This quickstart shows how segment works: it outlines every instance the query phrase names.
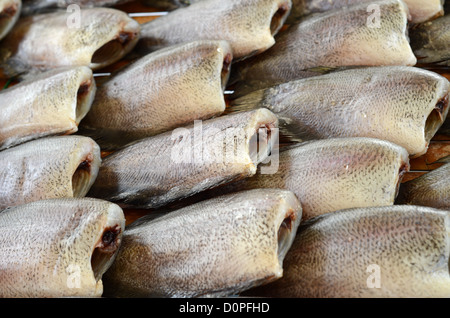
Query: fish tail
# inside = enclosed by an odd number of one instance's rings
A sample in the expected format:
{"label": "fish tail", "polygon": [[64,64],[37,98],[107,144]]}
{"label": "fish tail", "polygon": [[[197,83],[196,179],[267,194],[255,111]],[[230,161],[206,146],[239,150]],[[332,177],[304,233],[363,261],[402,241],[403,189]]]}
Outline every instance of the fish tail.
{"label": "fish tail", "polygon": [[438,159],[440,160],[435,161],[435,163],[449,163],[450,161],[450,155],[446,156],[442,158]]}
{"label": "fish tail", "polygon": [[4,80],[15,79],[20,77],[24,77],[28,73],[31,71],[31,68],[18,60],[13,58],[10,58],[2,62],[0,62],[0,79]]}
{"label": "fish tail", "polygon": [[250,93],[241,97],[234,99],[233,93],[230,97],[229,107],[227,108],[227,112],[232,113],[252,110],[263,107],[263,103],[265,90],[259,90]]}
{"label": "fish tail", "polygon": [[248,111],[260,108],[266,108],[273,112],[277,117],[279,121],[279,127],[280,144],[287,145],[293,144],[307,140],[311,140],[313,135],[306,127],[299,125],[289,118],[282,115],[282,114],[274,112],[273,107],[265,100],[265,96],[268,90],[265,89],[259,90],[230,101],[229,106],[225,112],[228,113]]}
{"label": "fish tail", "polygon": [[124,134],[103,129],[99,128],[93,128],[80,125],[78,130],[76,134],[91,138],[99,145],[102,151],[115,151],[126,145],[131,142]]}

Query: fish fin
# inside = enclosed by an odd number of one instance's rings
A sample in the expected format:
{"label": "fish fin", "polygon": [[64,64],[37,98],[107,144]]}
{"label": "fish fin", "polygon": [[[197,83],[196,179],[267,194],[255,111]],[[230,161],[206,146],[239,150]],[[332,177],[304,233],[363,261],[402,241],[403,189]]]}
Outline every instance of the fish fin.
{"label": "fish fin", "polygon": [[131,142],[129,139],[125,138],[124,134],[121,132],[102,129],[91,128],[86,126],[80,125],[76,134],[82,136],[89,137],[95,141],[100,147],[102,151],[115,151],[123,147]]}
{"label": "fish fin", "polygon": [[308,127],[300,125],[292,121],[292,119],[286,117],[278,116],[279,120],[279,126],[280,144],[287,145],[302,143],[316,139],[319,139]]}
{"label": "fish fin", "polygon": [[234,91],[229,97],[230,100],[241,97],[258,90],[270,88],[287,82],[313,77],[319,76],[341,71],[358,68],[364,68],[364,66],[350,66],[336,67],[320,66],[303,69],[297,72],[295,78],[283,80],[259,79],[255,80],[245,79],[245,65],[242,70],[237,67],[232,68],[227,85],[227,90]]}
{"label": "fish fin", "polygon": [[265,102],[265,98],[266,92],[269,96],[271,93],[266,89],[265,89],[255,91],[231,101],[225,112],[227,114],[235,112],[239,112],[252,110],[260,108],[266,108],[272,111],[277,117],[279,121],[279,126],[280,144],[288,144],[302,142],[306,140],[312,140],[314,135],[312,131],[308,127],[300,125],[289,118],[284,116],[281,114],[274,111],[271,106]]}
{"label": "fish fin", "polygon": [[433,163],[449,163],[450,161],[450,155],[443,157]]}
{"label": "fish fin", "polygon": [[229,97],[230,100],[229,107],[227,107],[226,112],[229,113],[245,111],[253,110],[262,107],[264,96],[266,90],[264,88],[263,90],[259,90],[251,92],[241,97],[238,97],[235,99],[232,98],[233,94]]}
{"label": "fish fin", "polygon": [[22,78],[32,71],[30,66],[25,64],[19,60],[14,58],[9,58],[0,63],[0,79],[4,80]]}
{"label": "fish fin", "polygon": [[308,68],[303,70],[304,72],[319,75],[323,75],[342,71],[354,69],[360,69],[367,68],[367,66],[358,66],[354,65],[356,66],[342,66],[336,67],[324,66],[320,66]]}
{"label": "fish fin", "polygon": [[320,66],[316,66],[318,67],[314,67],[310,68],[304,70],[306,71],[320,74],[322,75],[331,73],[336,71],[340,69],[340,67],[334,67]]}

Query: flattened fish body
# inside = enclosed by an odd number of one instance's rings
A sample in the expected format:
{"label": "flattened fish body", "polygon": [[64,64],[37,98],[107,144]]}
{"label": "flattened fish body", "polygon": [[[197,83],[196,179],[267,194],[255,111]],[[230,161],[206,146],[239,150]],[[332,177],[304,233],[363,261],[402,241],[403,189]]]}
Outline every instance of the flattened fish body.
{"label": "flattened fish body", "polygon": [[259,189],[215,198],[171,212],[154,220],[138,220],[131,224],[124,233],[123,243],[115,262],[105,274],[105,295],[120,297],[217,297],[233,295],[251,287],[267,283],[281,277],[283,272],[283,260],[292,243],[301,218],[301,204],[292,192],[275,189]]}
{"label": "flattened fish body", "polygon": [[237,97],[255,90],[269,87],[277,84],[315,75],[314,68],[323,67],[366,66],[415,65],[417,60],[412,51],[406,34],[408,10],[404,3],[398,0],[386,0],[373,2],[379,6],[380,15],[378,20],[372,20],[373,13],[367,11],[367,4],[362,4],[320,14],[311,17],[291,26],[276,37],[276,44],[263,53],[234,65],[230,81]]}
{"label": "flattened fish body", "polygon": [[425,174],[417,178],[404,183],[400,187],[398,200],[395,202],[398,204],[405,204],[425,206],[441,209],[450,209],[450,164],[444,164],[444,165]]}
{"label": "flattened fish body", "polygon": [[423,298],[450,297],[450,283],[448,266],[450,250],[449,242],[450,218],[449,212],[420,206],[391,206],[347,210],[330,213],[301,224],[297,231],[297,235],[284,261],[284,274],[281,279],[246,293],[255,296],[277,297],[338,298]]}
{"label": "flattened fish body", "polygon": [[421,0],[404,0],[408,6],[411,14],[411,23],[422,23],[433,19],[442,16],[444,13],[443,3],[444,5],[445,0],[429,0],[425,1]]}
{"label": "flattened fish body", "polygon": [[138,139],[158,134],[191,123],[195,120],[207,119],[221,114],[225,109],[223,90],[227,81],[232,58],[232,52],[227,42],[221,41],[198,41],[159,50],[140,59],[99,87],[91,109],[82,123],[81,130],[85,129],[92,132],[102,148],[109,147],[117,147]]}
{"label": "flattened fish body", "polygon": [[[293,21],[307,15],[314,13],[324,12],[362,3],[366,3],[368,7],[374,0],[293,0],[292,8],[292,12],[289,18],[289,21]],[[410,13],[411,23],[420,23],[426,21],[443,14],[443,0],[429,0],[425,1],[421,0],[404,0],[408,7]]]}
{"label": "flattened fish body", "polygon": [[[253,111],[245,112],[224,116],[195,124],[188,127],[178,128],[173,131],[142,139],[126,146],[104,158],[97,178],[88,195],[94,197],[139,207],[148,208],[158,208],[170,202],[187,197],[224,183],[242,179],[255,174],[257,164],[266,159],[271,148],[278,135],[277,127],[278,121],[275,115],[265,108]],[[260,137],[259,141],[255,140]]]}
{"label": "flattened fish body", "polygon": [[280,84],[267,89],[254,92],[232,101],[231,108],[248,110],[253,108],[266,107],[280,118],[280,127],[284,127],[292,138],[306,140],[339,137],[371,137],[390,141],[404,147],[413,158],[426,153],[430,141],[447,117],[449,106],[450,83],[446,78],[430,71],[408,66],[387,66],[351,69]]}
{"label": "flattened fish body", "polygon": [[[403,148],[393,143],[377,139],[356,137],[352,138],[334,138],[305,142],[280,151],[276,173],[261,173],[262,169],[267,169],[267,165],[261,164],[254,176],[230,185],[220,191],[237,191],[260,188],[277,188],[286,189],[294,192],[302,204],[304,220],[326,213],[348,208],[392,205],[397,195],[398,188],[404,173],[409,170],[409,159],[407,151]],[[271,162],[277,162],[274,157]]]}
{"label": "flattened fish body", "polygon": [[123,212],[119,206],[105,201],[85,198],[81,199],[54,199],[38,201],[7,209],[0,213],[0,229],[2,234],[0,238],[0,298],[99,297],[103,294],[102,275],[111,265],[117,253],[125,225],[125,220]]}
{"label": "flattened fish body", "polygon": [[141,40],[138,47],[141,52],[153,51],[163,47],[185,42],[204,39],[211,40],[225,40],[229,42],[232,48],[234,57],[241,59],[265,51],[274,44],[274,36],[280,29],[289,13],[291,6],[291,0],[229,0],[225,1],[219,0],[205,0],[173,11],[166,15],[142,25]]}
{"label": "flattened fish body", "polygon": [[1,0],[0,3],[0,40],[4,38],[11,30],[19,18],[21,12],[22,6],[22,0]]}
{"label": "flattened fish body", "polygon": [[413,27],[410,31],[411,46],[420,63],[427,64],[434,64],[450,66],[450,14],[445,16]]}
{"label": "flattened fish body", "polygon": [[0,92],[0,150],[34,139],[54,135],[72,134],[78,131],[78,125],[90,109],[96,90],[96,85],[91,69],[82,65],[81,67],[69,67],[48,71]]}
{"label": "flattened fish body", "polygon": [[85,196],[95,180],[101,163],[100,150],[99,146],[90,138],[81,136],[61,136],[44,138],[29,142],[0,152],[0,210],[5,208],[43,199]]}
{"label": "flattened fish body", "polygon": [[4,75],[17,75],[13,72],[28,72],[32,70],[42,70],[66,66],[88,66],[93,69],[104,67],[117,61],[130,51],[136,44],[139,38],[140,27],[138,22],[129,17],[125,12],[110,8],[91,8],[73,12],[58,12],[28,16],[20,19],[14,28],[3,41],[0,54]]}

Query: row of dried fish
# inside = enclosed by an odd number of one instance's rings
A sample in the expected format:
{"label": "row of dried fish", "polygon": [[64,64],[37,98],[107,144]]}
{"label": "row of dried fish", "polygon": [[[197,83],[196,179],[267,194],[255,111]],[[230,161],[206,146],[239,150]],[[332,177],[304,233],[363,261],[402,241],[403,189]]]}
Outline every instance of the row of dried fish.
{"label": "row of dried fish", "polygon": [[[291,22],[308,15],[337,9],[348,6],[365,2],[369,4],[373,1],[365,0],[292,0],[292,11],[288,21]],[[67,1],[45,0],[24,0],[24,14],[28,15],[37,13],[44,10],[50,10],[53,8],[65,8],[71,4],[76,4],[83,8],[106,6],[112,6],[128,2],[131,0],[81,0]],[[410,9],[411,19],[412,23],[421,23],[443,15],[444,11],[443,4],[444,0],[431,0],[424,2],[417,0],[404,0]],[[191,6],[195,8],[202,8],[202,4],[197,4],[208,0],[142,0],[141,2],[151,7],[169,10]]]}
{"label": "row of dried fish", "polygon": [[[416,4],[408,3],[409,7],[401,0],[376,1],[371,4],[378,6],[379,14],[373,22],[368,11],[368,3],[351,3],[339,9],[311,15],[294,23],[284,32],[278,32],[292,11],[292,2],[288,0],[264,0],[232,1],[204,0],[185,8],[181,8],[141,26],[122,11],[108,8],[82,9],[78,18],[72,12],[58,12],[34,15],[20,19],[2,42],[1,59],[4,76],[11,76],[27,72],[34,68],[45,69],[61,66],[84,65],[97,69],[112,64],[134,49],[141,56],[160,48],[197,40],[224,40],[229,42],[236,61],[258,55],[253,59],[242,64],[239,68],[237,80],[243,81],[255,89],[253,81],[258,79],[266,85],[272,85],[280,80],[289,80],[310,74],[309,69],[319,66],[330,67],[356,65],[415,65],[416,59],[409,45],[407,35],[409,12]],[[411,28],[418,55],[429,54],[422,50],[420,43],[431,40],[434,46],[448,46],[445,36],[428,34],[436,29],[438,33],[447,32],[445,19],[438,19],[437,26],[418,25],[426,31]],[[431,5],[440,7],[433,16],[443,13],[441,2]],[[445,50],[437,49],[432,54],[445,55]],[[440,56],[440,62],[449,58]],[[38,51],[35,47],[36,42],[40,43]]]}
{"label": "row of dried fish", "polygon": [[[143,217],[125,229],[123,212],[117,205],[97,199],[63,199],[43,200],[4,210],[0,215],[1,238],[0,279],[0,297],[65,297],[69,296],[150,297],[193,297],[243,295],[279,297],[449,297],[448,266],[448,225],[449,211],[410,205],[347,209],[325,214],[303,222],[301,204],[292,192],[274,189],[256,189],[213,198],[157,217]],[[374,269],[378,276],[367,275]]]}
{"label": "row of dried fish", "polygon": [[[0,154],[0,210],[0,226],[5,234],[0,241],[0,249],[5,257],[0,258],[0,296],[8,297],[112,296],[117,297],[147,296],[180,297],[227,296],[248,291],[251,295],[305,297],[409,296],[448,296],[446,280],[434,281],[448,269],[447,224],[448,212],[416,206],[393,206],[400,191],[399,203],[428,205],[420,197],[447,192],[445,169],[401,186],[402,175],[409,169],[409,159],[426,151],[429,141],[448,115],[449,83],[444,77],[408,66],[372,67],[336,71],[306,79],[285,79],[277,86],[235,99],[232,106],[240,112],[224,115],[223,93],[237,49],[231,41],[202,41],[173,45],[146,55],[97,88],[89,65],[49,71],[0,93],[6,102],[13,99],[19,102],[7,110],[2,126],[5,137]],[[125,229],[122,205],[158,209],[184,198],[192,198],[196,195],[214,197],[162,215],[148,215]],[[383,288],[371,289],[366,287],[367,267],[376,263],[383,272]],[[289,131],[304,142],[282,149],[276,147],[280,128]],[[102,137],[96,141],[84,136],[51,136],[74,133],[78,123]],[[107,145],[117,140],[120,148],[101,160],[100,154],[102,138],[108,138]],[[357,135],[359,127],[385,121],[384,129],[374,132],[376,124]],[[134,90],[134,80],[150,82],[151,90]],[[298,100],[305,100],[316,109],[307,117]],[[55,101],[66,106],[56,125],[51,120],[57,113]],[[276,21],[285,19],[286,5],[276,2],[278,15]],[[387,8],[406,8],[400,1],[381,1]],[[194,106],[214,104],[199,116]],[[26,125],[16,112],[27,108]],[[314,126],[323,121],[327,124],[313,135]],[[159,97],[147,104],[153,91],[158,91]],[[143,112],[135,115],[139,105],[149,105]],[[186,125],[196,119],[208,119],[200,124]],[[204,0],[203,4],[206,11],[213,2]],[[295,120],[304,128],[292,130]],[[399,255],[404,255],[410,262],[399,262]],[[40,96],[34,87],[46,87]],[[19,103],[21,95],[34,97]],[[445,203],[433,200],[441,208],[448,208]],[[141,121],[148,113],[152,115],[149,122]],[[150,81],[150,73],[157,74],[155,82]],[[266,290],[250,289],[268,284]],[[212,103],[203,95],[216,96]],[[33,107],[46,104],[42,112]],[[240,62],[250,65],[253,57]],[[357,6],[339,12],[352,12]],[[394,105],[391,113],[385,105]]]}
{"label": "row of dried fish", "polygon": [[[94,138],[103,150],[114,150],[136,140],[160,134],[191,123],[196,120],[208,119],[225,113],[224,87],[229,73],[231,55],[227,42],[204,42],[200,41],[173,47],[149,54],[119,73],[97,88],[92,72],[88,67],[65,68],[48,71],[29,81],[25,81],[0,93],[0,103],[5,105],[0,118],[0,150],[43,136],[76,133],[79,128],[81,134]],[[450,84],[446,78],[433,72],[413,67],[390,66],[361,68],[336,71],[324,75],[286,82],[266,89],[256,91],[231,101],[229,111],[235,112],[266,108],[277,115],[283,135],[297,141],[342,137],[372,137],[391,141],[405,148],[413,158],[422,155],[427,151],[430,141],[443,124],[448,114]],[[146,88],[137,92],[130,89],[132,81],[146,82]]]}

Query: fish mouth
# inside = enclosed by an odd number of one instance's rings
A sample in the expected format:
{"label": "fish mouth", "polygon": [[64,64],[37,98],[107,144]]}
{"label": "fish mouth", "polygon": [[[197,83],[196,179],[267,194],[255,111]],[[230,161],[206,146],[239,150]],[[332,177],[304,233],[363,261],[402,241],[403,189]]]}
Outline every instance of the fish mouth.
{"label": "fish mouth", "polygon": [[86,152],[82,154],[78,164],[72,176],[72,187],[73,197],[77,198],[81,198],[86,196],[97,176],[101,162],[100,155],[100,150],[99,146],[93,143]]}
{"label": "fish mouth", "polygon": [[221,74],[221,82],[222,90],[225,90],[227,84],[229,79],[231,67],[233,59],[233,57],[231,53],[226,53],[223,59],[223,62]]}
{"label": "fish mouth", "polygon": [[75,111],[75,121],[78,125],[82,119],[86,116],[90,109],[94,99],[96,91],[96,85],[94,80],[92,76],[91,77],[83,81],[80,85],[77,91],[77,103]]}
{"label": "fish mouth", "polygon": [[290,12],[291,8],[291,4],[288,2],[284,2],[279,5],[277,10],[273,15],[270,24],[270,31],[272,36],[276,34],[280,30],[287,18]]}
{"label": "fish mouth", "polygon": [[121,59],[125,55],[130,52],[135,45],[136,45],[139,38],[139,31],[121,31],[111,40],[103,45],[94,52],[91,59],[90,67],[95,70],[109,65],[114,63]]}
{"label": "fish mouth", "polygon": [[3,9],[0,13],[0,39],[2,39],[11,29],[17,20],[19,16],[19,13],[21,9],[21,3],[14,3],[10,5],[3,8]]}
{"label": "fish mouth", "polygon": [[442,125],[446,119],[449,109],[449,94],[446,94],[444,97],[440,98],[433,109],[428,116],[425,123],[425,139],[427,146],[435,134]]}
{"label": "fish mouth", "polygon": [[291,247],[294,235],[293,230],[295,227],[296,218],[296,214],[292,208],[291,208],[286,211],[284,218],[281,223],[278,229],[277,237],[278,247],[278,259],[281,265],[286,254]]}
{"label": "fish mouth", "polygon": [[402,163],[399,169],[397,180],[396,187],[394,195],[394,202],[398,197],[400,188],[404,175],[410,170],[410,166],[408,162],[402,162]]}
{"label": "fish mouth", "polygon": [[114,260],[118,250],[121,244],[124,227],[124,223],[119,214],[123,214],[121,208],[113,204],[109,209],[108,214],[108,219],[99,238],[94,246],[91,257],[91,267],[96,281],[99,282],[106,271],[110,266]]}
{"label": "fish mouth", "polygon": [[274,141],[278,132],[276,123],[261,123],[251,137],[249,141],[249,153],[251,160],[256,167],[260,163],[265,161],[270,155],[274,146]]}
{"label": "fish mouth", "polygon": [[0,21],[2,21],[4,19],[8,20],[8,21],[14,17],[17,13],[19,9],[19,5],[16,3],[14,3],[9,6],[5,7],[0,13]]}

